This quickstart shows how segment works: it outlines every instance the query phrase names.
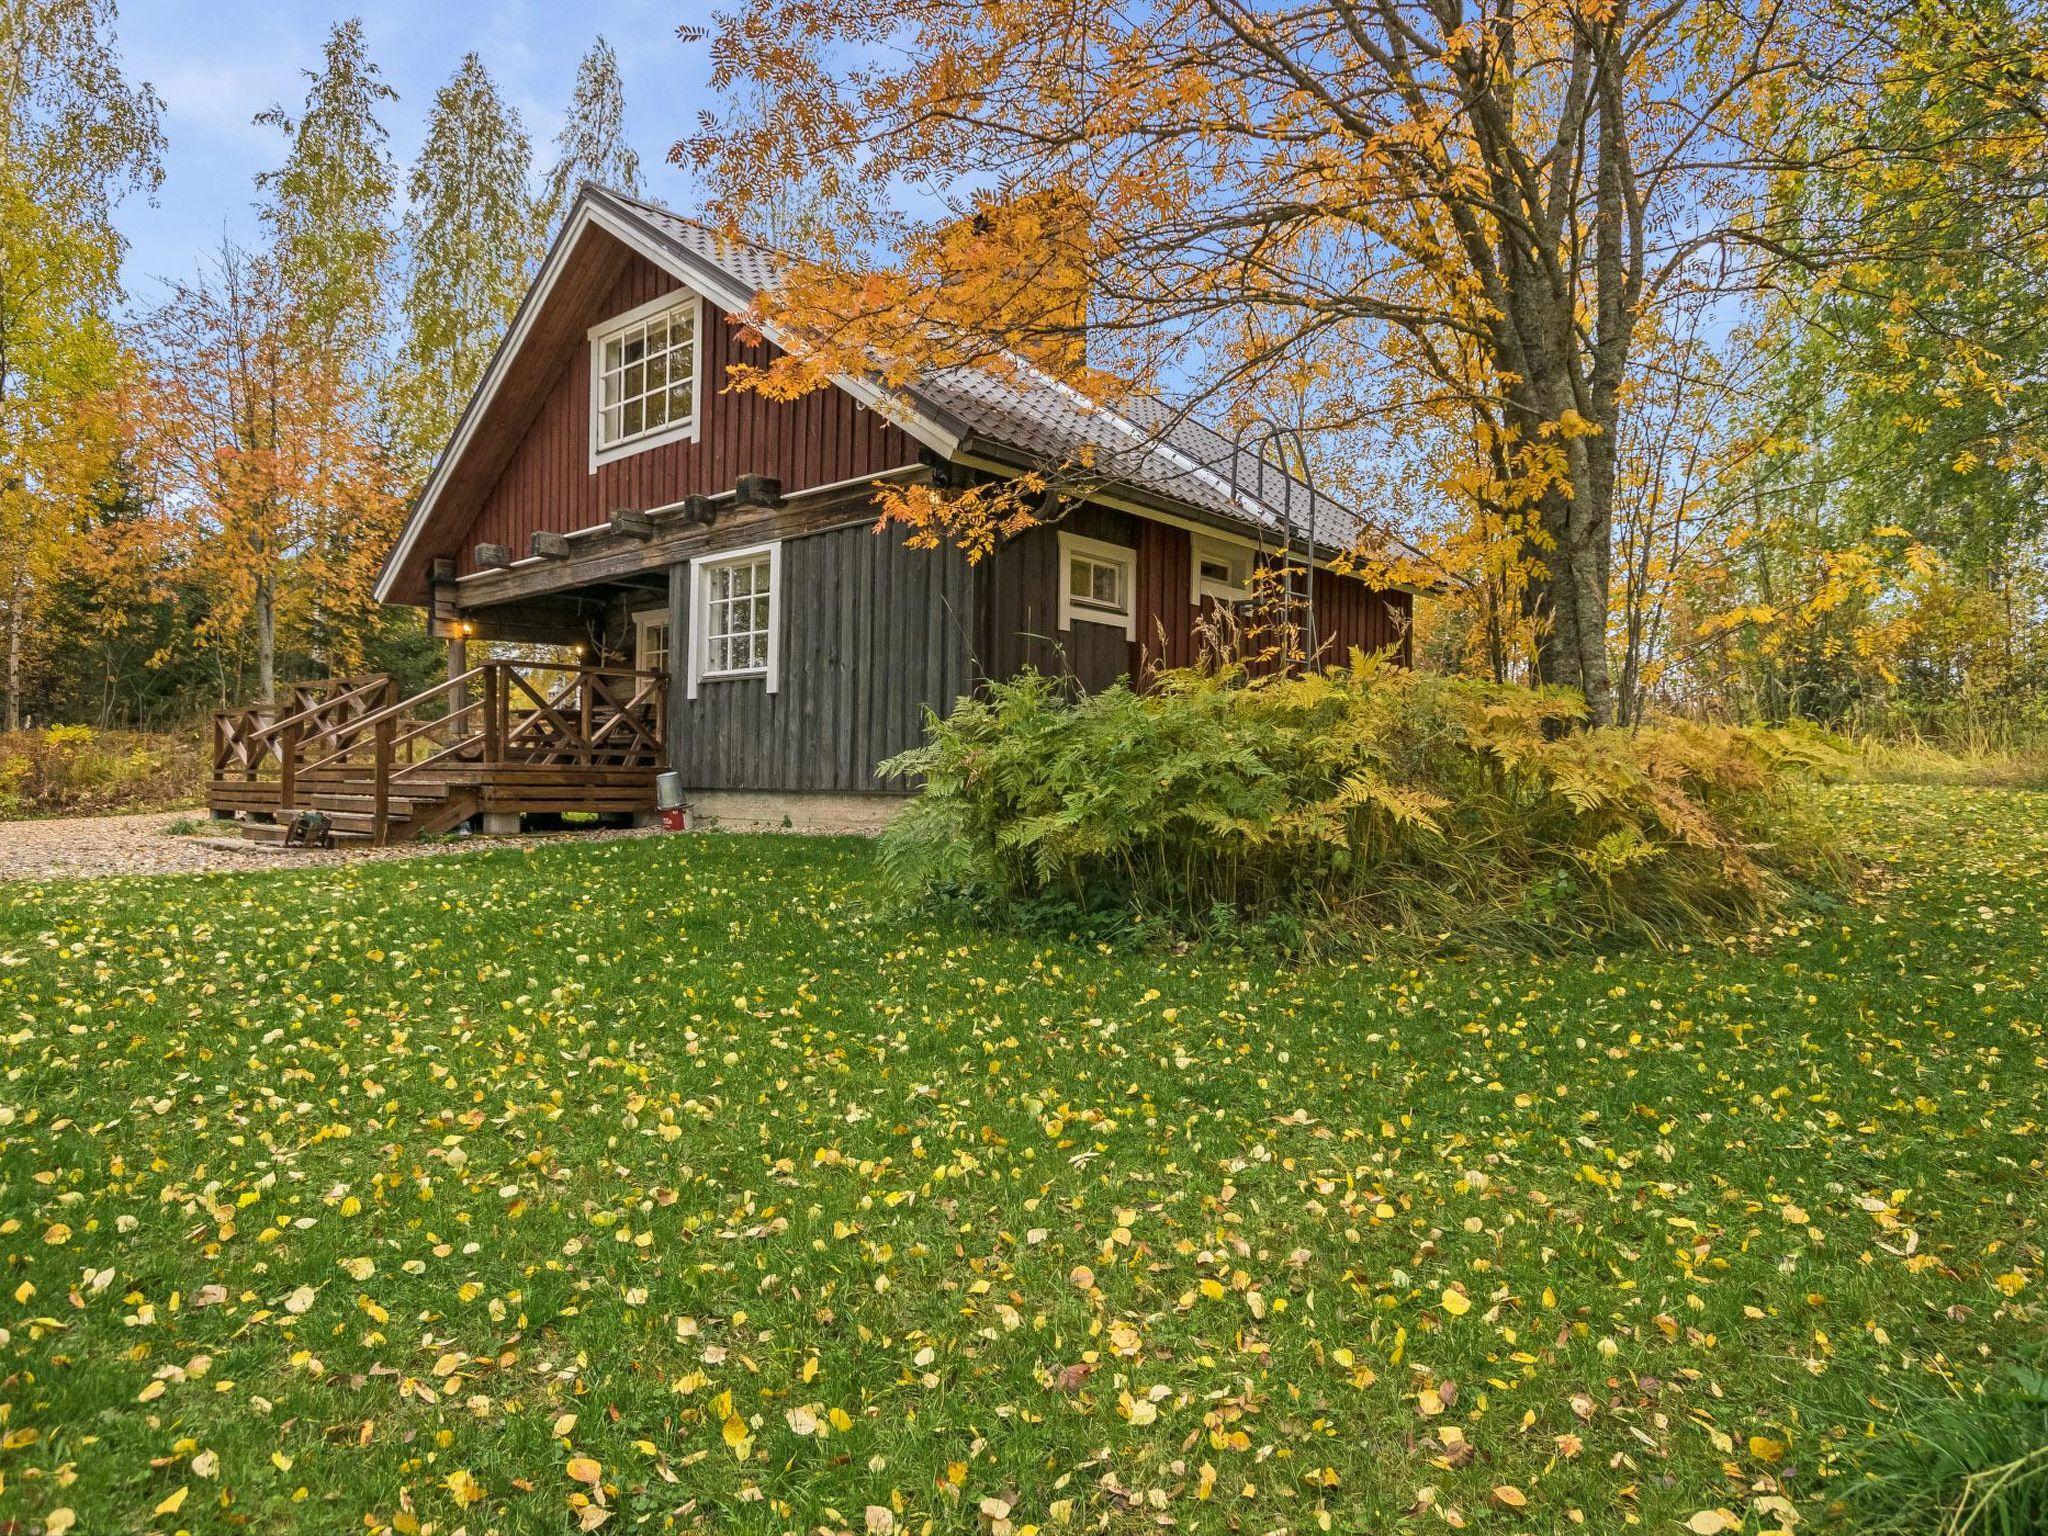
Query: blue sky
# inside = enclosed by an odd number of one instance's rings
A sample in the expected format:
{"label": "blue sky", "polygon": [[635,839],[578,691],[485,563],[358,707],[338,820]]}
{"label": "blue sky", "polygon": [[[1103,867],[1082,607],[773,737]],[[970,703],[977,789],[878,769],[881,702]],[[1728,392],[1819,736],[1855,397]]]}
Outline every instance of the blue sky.
{"label": "blue sky", "polygon": [[402,179],[415,154],[431,99],[465,51],[476,50],[519,112],[535,146],[536,171],[545,173],[581,56],[601,31],[619,52],[625,78],[629,127],[650,195],[684,207],[695,201],[690,176],[664,163],[668,146],[690,129],[709,92],[707,48],[676,39],[678,25],[709,20],[710,0],[311,0],[121,0],[117,35],[128,77],[150,82],[165,102],[166,177],[153,205],[131,198],[118,219],[130,243],[125,270],[130,304],[148,305],[161,295],[163,278],[188,278],[225,230],[243,239],[255,234],[253,176],[281,158],[283,136],[251,122],[256,113],[275,102],[295,111],[331,24],[348,15],[362,16],[371,54],[401,98],[383,114]]}

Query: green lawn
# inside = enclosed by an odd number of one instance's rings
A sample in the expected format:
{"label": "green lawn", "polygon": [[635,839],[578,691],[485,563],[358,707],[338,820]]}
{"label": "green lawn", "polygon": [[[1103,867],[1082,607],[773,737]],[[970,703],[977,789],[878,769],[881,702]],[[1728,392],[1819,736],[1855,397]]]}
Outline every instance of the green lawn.
{"label": "green lawn", "polygon": [[1598,959],[1290,967],[1243,956],[1146,957],[910,922],[877,906],[870,849],[856,842],[684,837],[254,875],[0,887],[1,1527],[89,1532],[723,1530],[1209,1529],[1294,1531],[1711,1529],[1718,1508],[1752,1531],[1827,1528],[1830,1501],[1909,1385],[1972,1385],[2040,1340],[2048,1115],[2048,795],[1858,787],[1827,792],[1843,838],[1883,864],[1861,899],[1738,944]]}

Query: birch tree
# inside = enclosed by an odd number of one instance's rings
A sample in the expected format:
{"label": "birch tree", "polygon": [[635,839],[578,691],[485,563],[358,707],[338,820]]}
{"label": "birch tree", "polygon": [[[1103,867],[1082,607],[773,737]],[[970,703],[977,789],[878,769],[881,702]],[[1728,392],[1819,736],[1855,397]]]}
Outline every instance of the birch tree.
{"label": "birch tree", "polygon": [[556,140],[557,157],[546,186],[544,228],[550,233],[558,229],[583,182],[592,181],[631,195],[641,194],[640,159],[626,136],[624,89],[615,50],[601,34],[579,65],[570,108]]}
{"label": "birch tree", "polygon": [[444,446],[523,294],[539,253],[539,210],[530,188],[532,157],[529,138],[477,55],[470,52],[434,99],[423,146],[408,181],[410,205],[403,224],[406,269],[401,307],[406,328],[397,366],[396,439],[400,462],[415,482],[421,481]]}
{"label": "birch tree", "polygon": [[[306,329],[275,261],[225,245],[206,271],[175,290],[137,329],[147,371],[136,413],[140,452],[180,562],[204,585],[210,599],[201,638],[216,649],[253,655],[260,698],[274,700],[282,645],[310,650],[316,616],[327,665],[345,670],[359,658],[374,570],[398,524],[400,507],[359,386],[317,349],[302,345]],[[362,536],[340,542],[325,536],[336,523],[358,527]]]}
{"label": "birch tree", "polygon": [[114,40],[115,9],[110,0],[0,0],[0,601],[5,607],[5,720],[9,730],[20,726],[24,659],[41,585],[111,463],[116,439],[105,399],[120,377],[120,348],[108,315],[119,294],[119,263],[126,245],[112,219],[124,197],[153,191],[161,179],[160,104],[147,86],[133,84],[123,75]]}
{"label": "birch tree", "polygon": [[283,165],[257,178],[265,199],[261,210],[283,282],[295,297],[295,310],[313,342],[360,379],[376,373],[385,334],[387,289],[393,275],[396,245],[393,217],[396,177],[379,109],[397,98],[367,54],[359,17],[335,24],[325,43],[321,69],[308,72],[309,90],[296,116],[275,105],[256,119],[281,131],[289,144]]}

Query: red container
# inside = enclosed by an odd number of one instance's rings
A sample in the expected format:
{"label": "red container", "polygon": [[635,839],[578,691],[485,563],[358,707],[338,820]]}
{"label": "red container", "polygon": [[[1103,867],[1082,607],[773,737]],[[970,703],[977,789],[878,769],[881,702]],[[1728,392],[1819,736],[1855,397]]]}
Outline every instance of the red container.
{"label": "red container", "polygon": [[660,812],[663,828],[669,831],[676,832],[687,830],[687,809],[683,807],[669,809]]}

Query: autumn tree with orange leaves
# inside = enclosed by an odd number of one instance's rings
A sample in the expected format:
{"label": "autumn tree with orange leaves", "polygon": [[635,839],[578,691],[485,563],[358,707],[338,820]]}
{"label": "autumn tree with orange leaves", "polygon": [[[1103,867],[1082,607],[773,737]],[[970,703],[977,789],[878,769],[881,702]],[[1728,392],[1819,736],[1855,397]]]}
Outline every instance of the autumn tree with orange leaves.
{"label": "autumn tree with orange leaves", "polygon": [[227,246],[200,280],[178,288],[139,328],[145,369],[136,412],[138,452],[169,541],[211,596],[202,640],[253,657],[260,698],[273,699],[281,630],[339,674],[357,664],[377,607],[370,595],[375,573],[401,521],[402,506],[361,390],[320,347],[308,344],[274,262]]}
{"label": "autumn tree with orange leaves", "polygon": [[[731,231],[745,234],[767,190],[798,181],[830,201],[761,317],[804,344],[750,383],[786,395],[848,370],[903,377],[942,360],[1037,366],[1101,393],[1142,389],[1228,421],[1281,413],[1327,435],[1372,415],[1379,402],[1357,387],[1359,358],[1400,367],[1477,448],[1487,507],[1532,525],[1529,595],[1543,678],[1582,687],[1594,720],[1616,717],[1607,635],[1618,461],[1640,335],[1661,306],[1708,287],[1738,287],[1783,248],[1763,216],[1806,92],[1846,74],[1867,27],[1800,0],[1364,0],[1336,5],[1187,0],[1114,8],[1068,0],[751,0],[711,29],[718,84],[742,104],[707,119],[676,151],[710,176]],[[893,515],[973,541],[992,522],[1033,514],[984,491],[976,504],[911,490],[898,496]],[[1085,319],[1060,285],[1036,281],[1046,271],[1085,273]]]}

